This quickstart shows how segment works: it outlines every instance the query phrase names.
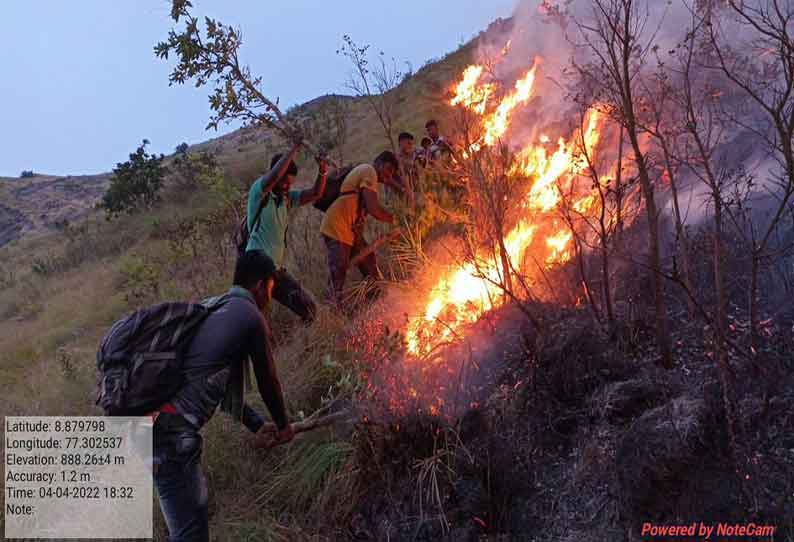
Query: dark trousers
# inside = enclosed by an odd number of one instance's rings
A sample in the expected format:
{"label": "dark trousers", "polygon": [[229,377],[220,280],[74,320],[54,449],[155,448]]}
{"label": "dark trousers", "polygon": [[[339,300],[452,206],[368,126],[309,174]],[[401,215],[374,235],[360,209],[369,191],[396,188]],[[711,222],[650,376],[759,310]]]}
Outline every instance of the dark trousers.
{"label": "dark trousers", "polygon": [[154,481],[159,499],[160,507],[168,528],[170,542],[208,542],[209,536],[207,505],[208,492],[206,482],[200,464],[202,439],[198,431],[180,415],[161,413],[156,420],[154,428],[154,448],[153,452],[155,468]]}
{"label": "dark trousers", "polygon": [[[332,298],[337,302],[341,301],[347,272],[350,264],[350,260],[368,246],[363,236],[357,236],[353,246],[342,243],[335,239],[323,235],[327,250],[329,273],[329,288]],[[358,265],[358,269],[364,277],[381,278],[374,252],[363,259]]]}
{"label": "dark trousers", "polygon": [[276,272],[275,277],[273,291],[273,298],[299,316],[304,322],[308,324],[314,321],[316,314],[316,306],[312,298],[290,274],[283,268]]}
{"label": "dark trousers", "polygon": [[[309,324],[314,321],[316,314],[316,306],[312,298],[288,272],[283,268],[277,270],[274,276],[273,298],[302,319],[304,323]],[[259,251],[266,255],[265,251]]]}

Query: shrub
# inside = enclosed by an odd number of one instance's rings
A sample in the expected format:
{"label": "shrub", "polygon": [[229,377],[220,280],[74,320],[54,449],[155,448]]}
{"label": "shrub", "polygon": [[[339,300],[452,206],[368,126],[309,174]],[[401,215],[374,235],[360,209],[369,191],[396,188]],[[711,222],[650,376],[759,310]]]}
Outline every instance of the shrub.
{"label": "shrub", "polygon": [[234,255],[233,244],[228,236],[232,231],[232,224],[236,224],[236,217],[232,217],[232,208],[220,206],[202,216],[182,219],[170,226],[162,229],[163,238],[168,241],[168,247],[165,274],[177,280],[191,296],[204,297],[226,286],[228,279],[228,270],[234,265]]}
{"label": "shrub", "polygon": [[20,178],[31,178],[36,176],[34,172],[31,170],[23,170],[20,175]]}
{"label": "shrub", "polygon": [[61,270],[60,262],[59,258],[47,252],[46,254],[36,257],[31,264],[31,271],[37,275],[48,276]]}
{"label": "shrub", "polygon": [[164,155],[157,156],[147,153],[145,149],[149,142],[145,138],[142,143],[126,162],[118,163],[114,170],[110,185],[99,206],[105,209],[108,219],[123,213],[131,213],[142,207],[152,206],[159,198],[159,191],[162,185],[164,176],[168,173],[168,169],[162,165]]}
{"label": "shrub", "polygon": [[0,290],[2,290],[13,287],[16,283],[16,273],[13,269],[0,265]]}
{"label": "shrub", "polygon": [[459,224],[465,222],[466,217],[461,211],[464,207],[465,192],[460,182],[456,180],[454,176],[442,168],[429,167],[420,169],[415,189],[417,201],[417,212],[414,222],[415,228],[419,238],[425,240],[432,235],[435,230],[446,227],[452,224]]}
{"label": "shrub", "polygon": [[205,151],[191,154],[187,154],[187,147],[184,143],[177,148],[178,152],[173,161],[173,167],[175,175],[175,183],[178,188],[185,189],[195,188],[200,184],[205,184],[213,182],[214,178],[219,175],[219,169],[216,157],[214,153]]}
{"label": "shrub", "polygon": [[134,255],[127,255],[120,260],[119,272],[121,276],[120,288],[124,291],[125,301],[129,304],[136,307],[144,306],[160,298],[162,277],[161,270],[157,263],[147,258]]}

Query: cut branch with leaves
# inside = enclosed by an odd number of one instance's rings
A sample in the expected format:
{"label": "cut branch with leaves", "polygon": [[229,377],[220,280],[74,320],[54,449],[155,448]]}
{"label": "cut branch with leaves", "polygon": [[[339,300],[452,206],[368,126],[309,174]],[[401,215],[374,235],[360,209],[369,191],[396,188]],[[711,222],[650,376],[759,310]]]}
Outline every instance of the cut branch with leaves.
{"label": "cut branch with leaves", "polygon": [[173,0],[171,14],[175,24],[182,23],[182,29],[171,29],[166,40],[155,45],[154,52],[157,57],[167,60],[171,56],[176,57],[177,62],[169,76],[170,85],[193,82],[196,87],[209,85],[214,87],[209,97],[212,112],[207,128],[217,128],[222,122],[242,121],[244,125],[264,126],[274,129],[290,141],[300,141],[312,154],[321,155],[320,149],[303,139],[303,135],[279,108],[277,99],[269,99],[262,89],[263,77],[253,75],[249,67],[240,62],[239,51],[243,41],[241,31],[210,17],[204,17],[203,25],[189,12],[193,5],[187,0]]}
{"label": "cut branch with leaves", "polygon": [[355,95],[364,99],[376,115],[392,151],[396,153],[396,148],[394,136],[394,118],[396,106],[399,98],[395,92],[400,83],[411,74],[410,64],[406,73],[400,70],[394,58],[387,59],[384,53],[380,52],[375,63],[371,64],[368,55],[370,45],[361,46],[355,43],[349,35],[343,35],[343,44],[337,52],[349,59],[353,68],[352,72],[347,82],[347,86]]}

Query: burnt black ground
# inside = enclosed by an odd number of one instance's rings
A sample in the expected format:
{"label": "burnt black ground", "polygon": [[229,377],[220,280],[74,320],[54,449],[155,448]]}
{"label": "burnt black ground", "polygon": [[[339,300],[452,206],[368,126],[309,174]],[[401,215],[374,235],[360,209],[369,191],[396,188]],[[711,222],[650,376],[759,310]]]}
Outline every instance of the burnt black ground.
{"label": "burnt black ground", "polygon": [[[542,335],[533,335],[527,324],[516,327],[513,344],[502,337],[488,353],[493,361],[477,383],[480,405],[447,422],[425,415],[358,429],[364,491],[347,534],[351,540],[432,540],[621,541],[638,540],[642,522],[686,524],[696,521],[772,524],[779,528],[775,540],[794,540],[794,367],[791,326],[776,326],[753,361],[733,353],[730,360],[736,374],[739,425],[736,451],[729,444],[716,365],[702,324],[673,321],[676,367],[668,371],[657,368],[650,330],[638,324],[610,340],[583,310],[558,310]],[[420,479],[422,461],[436,456],[440,502],[429,500]],[[512,315],[498,315],[516,323]]]}

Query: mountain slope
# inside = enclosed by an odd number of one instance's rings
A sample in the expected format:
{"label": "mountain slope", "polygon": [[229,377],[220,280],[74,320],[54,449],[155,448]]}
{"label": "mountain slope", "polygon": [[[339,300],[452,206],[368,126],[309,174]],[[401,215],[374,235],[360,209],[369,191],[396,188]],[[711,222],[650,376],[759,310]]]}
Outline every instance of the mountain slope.
{"label": "mountain slope", "polygon": [[[89,415],[97,413],[93,404],[96,344],[110,323],[135,307],[167,299],[195,299],[227,289],[234,261],[227,235],[233,224],[213,222],[213,217],[224,205],[217,194],[200,185],[183,191],[168,183],[159,206],[108,222],[94,206],[107,186],[109,174],[83,177],[43,177],[0,180],[0,383],[0,410],[6,415]],[[330,337],[342,331],[345,322],[323,307],[320,324],[309,330],[299,330],[294,340],[279,346],[279,369],[292,416],[315,409],[321,393],[342,381],[348,365],[343,356],[336,365],[323,365]],[[394,123],[397,131],[408,130],[421,138],[426,120],[433,115],[443,119],[445,93],[449,84],[469,60],[471,44],[425,66],[402,84]],[[215,152],[227,187],[236,198],[242,197],[249,184],[264,171],[272,155],[287,145],[270,131],[247,128],[235,131],[191,147],[190,151],[209,150]],[[209,468],[224,478],[213,482],[213,497],[233,507],[240,501],[240,475],[270,478],[278,468],[270,461],[258,461],[257,473],[239,468],[253,458],[250,453],[233,462],[229,458],[245,448],[238,429],[220,416],[207,431]],[[318,300],[323,298],[326,275],[324,252],[318,229],[321,213],[313,209],[302,209],[290,230],[290,254],[287,265]],[[344,163],[369,160],[388,146],[376,117],[363,99],[345,99],[349,130],[339,148]],[[316,167],[312,156],[300,155],[298,184],[311,184]],[[264,534],[279,524],[260,506],[252,530]],[[335,97],[322,97],[292,111],[297,117],[308,115]],[[295,332],[289,318],[275,310],[276,333]],[[60,230],[55,224],[68,219],[73,227]],[[289,524],[309,524],[309,517],[290,520]],[[255,396],[250,398],[259,409],[264,408]],[[283,464],[288,469],[294,468],[291,458]],[[300,539],[286,534],[282,539]],[[324,475],[313,482],[321,485]]]}
{"label": "mountain slope", "polygon": [[26,235],[51,231],[66,221],[73,222],[81,219],[90,213],[104,193],[109,183],[109,173],[100,175],[68,176],[64,177],[58,176],[38,175],[34,177],[18,179],[0,177],[0,247]]}
{"label": "mountain slope", "polygon": [[[29,235],[53,232],[62,221],[74,222],[89,216],[109,184],[110,172],[96,175],[72,176],[38,175],[32,178],[0,178],[0,247]],[[505,21],[499,20],[472,41],[438,61],[431,61],[402,83],[400,91],[403,97],[398,105],[394,120],[395,132],[407,130],[420,137],[424,134],[424,122],[438,111],[438,106],[449,82],[456,77],[478,40],[487,37],[492,28],[501,27]],[[346,121],[351,130],[344,146],[344,161],[370,160],[376,149],[383,148],[385,140],[377,120],[363,100],[346,96],[328,95],[319,97],[295,108],[289,113],[304,120],[321,110],[332,99],[341,100],[346,108]],[[208,150],[217,153],[220,163],[231,166],[233,173],[253,167],[263,168],[265,155],[276,145],[277,138],[271,131],[242,128],[190,146],[189,152]],[[180,142],[172,142],[175,147]]]}
{"label": "mountain slope", "polygon": [[[665,372],[655,367],[647,288],[632,273],[621,270],[615,276],[631,306],[612,337],[602,332],[586,308],[544,306],[547,327],[539,334],[516,306],[505,305],[474,326],[491,347],[457,356],[477,371],[477,400],[460,420],[448,425],[438,417],[390,415],[386,421],[363,415],[357,422],[307,434],[266,454],[251,450],[249,436],[233,421],[219,413],[204,430],[203,464],[210,486],[209,516],[213,539],[226,541],[435,540],[633,540],[643,521],[674,525],[686,521],[767,521],[781,526],[780,540],[791,540],[794,431],[791,355],[776,364],[773,352],[791,353],[792,336],[777,332],[761,367],[753,368],[734,355],[745,429],[740,444],[754,461],[745,466],[747,482],[739,479],[723,428],[719,382],[706,324],[678,316],[673,336],[679,367]],[[236,223],[227,212],[244,198],[246,188],[286,144],[269,130],[240,129],[191,147],[215,152],[223,174],[222,187],[168,185],[158,206],[109,222],[87,204],[92,196],[69,187],[59,178],[3,181],[0,213],[12,238],[43,230],[0,248],[0,410],[6,415],[94,415],[95,345],[111,323],[131,309],[169,299],[196,299],[228,289],[235,256],[228,237]],[[372,386],[390,389],[367,377],[365,363],[382,355],[385,366],[404,369],[381,311],[400,317],[400,306],[387,296],[351,320],[323,301],[327,277],[325,250],[318,229],[322,214],[310,207],[298,210],[289,229],[287,267],[319,303],[318,321],[307,328],[278,306],[271,308],[278,369],[292,419],[314,412],[329,396],[366,414]],[[401,85],[394,127],[420,136],[430,116],[450,125],[445,93],[469,60],[476,41],[420,70]],[[348,130],[339,150],[343,163],[370,159],[387,145],[377,118],[363,100],[345,98]],[[85,210],[78,227],[46,232],[63,207]],[[325,96],[295,109],[295,118],[308,118],[339,97]],[[311,184],[316,170],[312,157],[300,155],[298,184]],[[415,280],[396,280],[387,286],[410,297],[418,291]],[[438,380],[456,395],[461,379],[449,377],[440,364]],[[423,382],[435,382],[427,366],[412,365]],[[165,525],[157,511],[155,540],[165,540]],[[245,398],[264,412],[258,393]]]}

